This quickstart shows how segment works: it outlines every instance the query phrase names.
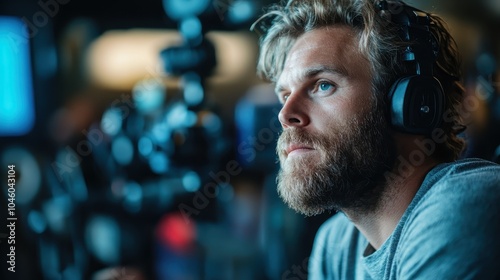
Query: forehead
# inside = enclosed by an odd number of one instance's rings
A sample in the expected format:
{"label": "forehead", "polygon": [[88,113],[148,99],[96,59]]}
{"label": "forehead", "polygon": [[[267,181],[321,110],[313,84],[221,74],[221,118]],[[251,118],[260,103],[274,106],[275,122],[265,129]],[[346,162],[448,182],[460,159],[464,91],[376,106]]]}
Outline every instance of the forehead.
{"label": "forehead", "polygon": [[325,67],[335,69],[347,76],[370,74],[369,61],[359,52],[359,42],[357,34],[351,27],[345,26],[329,26],[312,30],[301,35],[296,41],[288,53],[283,70],[278,80],[278,84],[286,84],[289,79],[296,80],[302,78],[307,73],[308,69]]}

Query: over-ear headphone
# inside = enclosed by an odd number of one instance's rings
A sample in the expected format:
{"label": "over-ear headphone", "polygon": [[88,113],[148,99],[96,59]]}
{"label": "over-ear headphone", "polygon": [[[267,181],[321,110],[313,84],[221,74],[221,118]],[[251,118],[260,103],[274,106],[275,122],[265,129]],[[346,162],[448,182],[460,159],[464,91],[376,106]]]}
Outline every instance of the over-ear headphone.
{"label": "over-ear headphone", "polygon": [[438,42],[430,30],[431,20],[428,14],[400,1],[380,1],[378,6],[381,11],[388,11],[392,23],[397,25],[399,29],[399,37],[409,44],[401,54],[404,62],[408,64],[408,74],[397,79],[392,86],[388,94],[388,101],[391,124],[397,130],[406,133],[428,135],[440,125],[444,109],[445,98],[441,84],[433,75],[433,69],[438,53]]}

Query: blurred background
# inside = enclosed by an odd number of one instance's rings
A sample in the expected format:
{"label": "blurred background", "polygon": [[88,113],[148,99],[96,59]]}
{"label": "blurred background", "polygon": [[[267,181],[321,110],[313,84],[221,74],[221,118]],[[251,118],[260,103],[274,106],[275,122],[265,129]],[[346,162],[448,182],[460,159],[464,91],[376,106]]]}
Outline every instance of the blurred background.
{"label": "blurred background", "polygon": [[[317,227],[333,213],[305,218],[288,209],[276,195],[275,176],[278,168],[274,148],[280,126],[277,117],[279,107],[271,86],[254,75],[259,46],[257,35],[250,32],[249,27],[271,0],[127,0],[116,2],[101,0],[20,0],[0,2],[0,158],[3,182],[7,181],[8,165],[15,165],[16,188],[15,274],[8,271],[7,228],[0,228],[0,279],[215,279],[306,279],[307,261]],[[476,1],[409,1],[418,8],[444,15],[463,55],[463,68],[467,97],[461,112],[469,125],[464,135],[470,143],[463,157],[478,157],[500,162],[500,108],[498,64],[500,60],[500,2],[496,0]],[[7,224],[8,191],[2,186],[0,220]]]}

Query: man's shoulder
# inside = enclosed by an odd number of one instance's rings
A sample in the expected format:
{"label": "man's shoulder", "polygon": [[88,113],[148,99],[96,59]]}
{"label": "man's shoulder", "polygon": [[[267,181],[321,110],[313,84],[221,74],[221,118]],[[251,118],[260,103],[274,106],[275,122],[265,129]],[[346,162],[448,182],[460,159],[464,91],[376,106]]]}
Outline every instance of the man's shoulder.
{"label": "man's shoulder", "polygon": [[[475,179],[480,178],[484,181],[498,182],[500,179],[500,165],[492,162],[481,159],[472,158],[468,158],[449,163],[439,165],[433,170],[430,172],[431,176],[437,177],[438,181],[458,179]],[[467,183],[464,180],[463,183]]]}
{"label": "man's shoulder", "polygon": [[415,200],[409,207],[410,213],[409,220],[421,218],[429,223],[440,220],[458,223],[470,223],[474,221],[488,220],[491,214],[497,215],[500,214],[500,174],[500,165],[487,161],[476,159],[467,159],[439,166],[428,175],[414,199]]}
{"label": "man's shoulder", "polygon": [[429,200],[456,199],[455,203],[467,203],[468,201],[482,199],[490,200],[500,196],[500,165],[495,163],[479,159],[464,159],[451,163],[443,164],[437,167],[429,173],[423,184],[422,188],[428,188],[423,198],[424,201]]}
{"label": "man's shoulder", "polygon": [[[494,260],[500,259],[500,250],[492,248],[500,248],[500,202],[500,165],[481,160],[473,159],[468,159],[436,167],[427,177],[417,196],[417,201],[411,206],[402,231],[398,247],[401,275],[411,276],[422,275],[429,273],[461,278],[481,275],[486,276],[497,275],[495,271],[490,269]],[[440,260],[441,266],[431,265],[436,259]],[[427,183],[432,180],[432,184]]]}

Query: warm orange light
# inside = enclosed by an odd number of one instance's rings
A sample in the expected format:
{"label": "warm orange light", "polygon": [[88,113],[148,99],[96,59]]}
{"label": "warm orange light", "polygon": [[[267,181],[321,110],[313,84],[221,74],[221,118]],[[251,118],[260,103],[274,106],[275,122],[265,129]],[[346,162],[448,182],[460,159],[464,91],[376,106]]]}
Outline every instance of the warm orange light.
{"label": "warm orange light", "polygon": [[[115,30],[106,32],[94,42],[89,49],[87,69],[92,83],[100,87],[113,90],[131,90],[137,82],[145,79],[158,78],[162,79],[168,88],[179,88],[178,78],[167,76],[163,69],[163,63],[160,59],[159,54],[162,50],[170,46],[174,46],[180,44],[181,38],[177,31],[133,29],[131,30]],[[206,37],[213,42],[216,48],[217,66],[212,77],[207,80],[207,88],[228,89],[240,89],[255,83],[255,62],[257,58],[257,44],[255,38],[248,34],[232,32],[209,32]]]}
{"label": "warm orange light", "polygon": [[109,31],[105,33],[94,42],[89,49],[88,56],[88,69],[91,82],[96,85],[104,88],[116,90],[131,90],[137,82],[145,79],[158,78],[164,76],[162,63],[159,59],[159,52],[167,46],[178,43],[181,39],[178,33],[174,31],[134,30],[125,31]]}

